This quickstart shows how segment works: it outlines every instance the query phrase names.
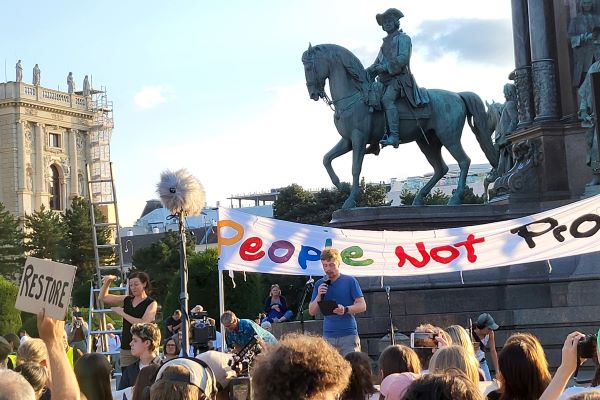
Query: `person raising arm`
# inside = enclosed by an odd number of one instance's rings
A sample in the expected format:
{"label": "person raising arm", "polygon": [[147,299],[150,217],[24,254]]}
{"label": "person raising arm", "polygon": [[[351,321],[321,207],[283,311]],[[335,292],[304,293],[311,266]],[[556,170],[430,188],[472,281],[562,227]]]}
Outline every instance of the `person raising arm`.
{"label": "person raising arm", "polygon": [[103,280],[103,285],[100,291],[99,300],[110,306],[112,310],[123,318],[123,325],[120,360],[122,369],[134,362],[137,359],[131,355],[130,343],[132,339],[131,330],[132,325],[142,323],[149,323],[154,321],[157,310],[157,302],[152,298],[147,295],[151,289],[149,277],[145,272],[135,271],[128,276],[130,295],[114,295],[109,293],[110,284],[117,279],[115,275],[106,275]]}

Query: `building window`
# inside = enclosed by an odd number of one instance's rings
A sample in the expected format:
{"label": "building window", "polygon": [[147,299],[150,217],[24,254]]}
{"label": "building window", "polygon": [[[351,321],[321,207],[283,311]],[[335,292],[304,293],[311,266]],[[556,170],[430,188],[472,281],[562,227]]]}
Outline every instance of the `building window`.
{"label": "building window", "polygon": [[58,148],[62,147],[61,146],[61,135],[57,133],[49,133],[49,144],[48,142],[49,147]]}
{"label": "building window", "polygon": [[50,202],[50,209],[55,210],[61,210],[60,182],[58,168],[54,165],[50,165],[50,180],[49,184]]}

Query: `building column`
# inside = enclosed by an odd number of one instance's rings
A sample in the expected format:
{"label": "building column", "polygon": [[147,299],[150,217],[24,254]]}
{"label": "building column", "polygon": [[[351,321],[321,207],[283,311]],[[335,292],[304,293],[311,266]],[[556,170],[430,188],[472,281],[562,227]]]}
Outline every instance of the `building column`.
{"label": "building column", "polygon": [[527,5],[527,0],[512,0],[512,14],[513,36],[515,64],[514,79],[517,91],[518,117],[518,128],[523,128],[531,124],[534,118],[532,81],[531,72],[531,51],[529,31],[529,19]]}
{"label": "building column", "polygon": [[559,100],[557,86],[556,59],[556,44],[554,28],[553,2],[545,0],[528,0],[528,8],[532,66],[533,95],[536,115],[534,121],[559,120]]}
{"label": "building column", "polygon": [[44,187],[44,177],[46,172],[47,166],[44,165],[44,157],[45,129],[44,123],[35,123],[35,156],[34,177],[34,185],[33,189],[35,201],[35,209],[39,209],[43,203],[42,202],[42,194],[45,192]]}
{"label": "building column", "polygon": [[[22,120],[17,122],[16,128],[17,158],[17,187],[18,197],[22,197],[22,193],[26,188],[26,174],[25,151],[25,143],[24,134],[25,130],[24,128],[27,122]],[[22,202],[22,198],[18,200],[20,208]],[[20,213],[23,210],[19,210]]]}
{"label": "building column", "polygon": [[78,167],[78,163],[77,140],[77,136],[78,130],[74,129],[68,129],[69,141],[69,150],[70,172],[70,197],[74,197],[79,196]]}

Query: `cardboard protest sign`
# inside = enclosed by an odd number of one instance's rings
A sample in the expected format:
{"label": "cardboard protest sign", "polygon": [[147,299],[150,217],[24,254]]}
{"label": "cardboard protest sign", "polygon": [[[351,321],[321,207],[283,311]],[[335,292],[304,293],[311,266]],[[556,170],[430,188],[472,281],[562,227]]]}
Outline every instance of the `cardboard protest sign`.
{"label": "cardboard protest sign", "polygon": [[28,257],[25,264],[22,275],[18,295],[15,306],[19,310],[35,314],[45,308],[47,316],[59,320],[64,320],[71,296],[76,270],[75,266],[32,257]]}

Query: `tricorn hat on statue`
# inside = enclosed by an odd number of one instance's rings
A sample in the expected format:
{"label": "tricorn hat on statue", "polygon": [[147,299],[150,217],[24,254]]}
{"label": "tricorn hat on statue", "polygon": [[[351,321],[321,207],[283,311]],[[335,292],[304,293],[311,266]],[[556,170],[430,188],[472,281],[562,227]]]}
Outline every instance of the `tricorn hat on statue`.
{"label": "tricorn hat on statue", "polygon": [[383,19],[388,16],[398,20],[403,17],[404,17],[404,14],[399,10],[395,8],[390,8],[381,14],[377,14],[376,17],[377,23],[381,26],[383,23]]}

